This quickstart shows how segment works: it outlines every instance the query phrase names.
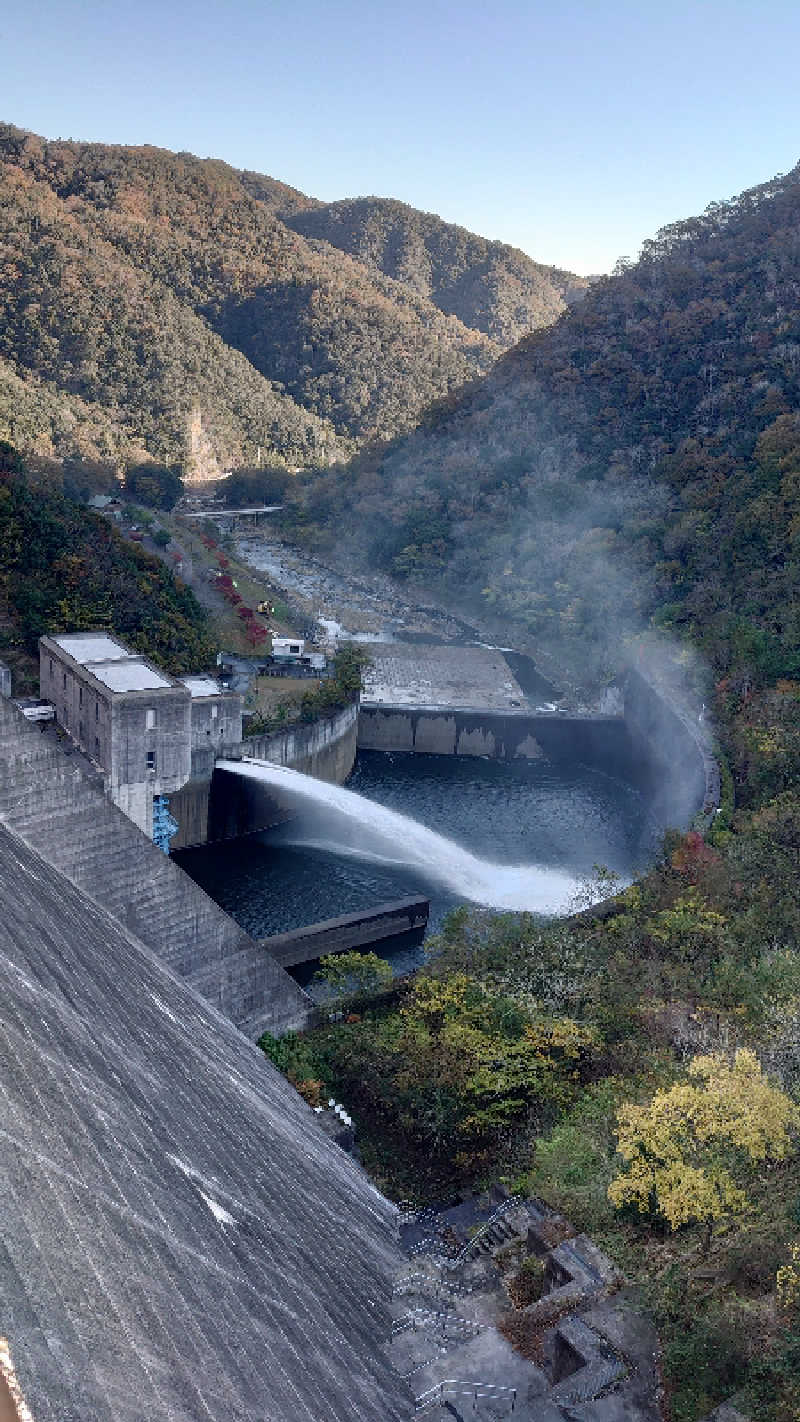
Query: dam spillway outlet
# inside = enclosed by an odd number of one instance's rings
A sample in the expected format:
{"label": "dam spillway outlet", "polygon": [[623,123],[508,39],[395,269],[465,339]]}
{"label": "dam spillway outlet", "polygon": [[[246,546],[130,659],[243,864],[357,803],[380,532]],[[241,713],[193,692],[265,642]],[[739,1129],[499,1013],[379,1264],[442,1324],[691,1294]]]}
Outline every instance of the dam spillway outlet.
{"label": "dam spillway outlet", "polygon": [[369,859],[379,864],[409,866],[418,871],[422,879],[443,885],[462,900],[501,910],[556,914],[569,911],[578,888],[578,880],[571,873],[538,865],[512,865],[496,863],[480,858],[450,839],[406,815],[338,786],[332,785],[271,762],[246,759],[242,761],[218,761],[218,768],[259,782],[310,812],[296,842],[318,849]]}

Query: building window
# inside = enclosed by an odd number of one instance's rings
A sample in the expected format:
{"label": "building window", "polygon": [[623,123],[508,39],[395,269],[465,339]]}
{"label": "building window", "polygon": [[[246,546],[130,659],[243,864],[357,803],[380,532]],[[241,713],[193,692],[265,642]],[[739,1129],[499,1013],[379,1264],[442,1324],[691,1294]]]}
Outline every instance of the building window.
{"label": "building window", "polygon": [[83,707],[83,689],[81,686],[79,689],[79,706]]}
{"label": "building window", "polygon": [[96,735],[94,739],[95,746],[95,750],[98,751],[100,744],[99,739]]}
{"label": "building window", "polygon": [[212,720],[216,720],[218,715],[218,707],[216,704],[212,704],[211,710],[211,714]]}
{"label": "building window", "polygon": [[65,671],[62,675],[63,690],[66,690],[67,684],[67,676]]}
{"label": "building window", "polygon": [[49,660],[49,673],[52,680],[52,678],[54,673],[53,660],[51,657]]}
{"label": "building window", "polygon": [[146,752],[146,759],[147,771],[150,773],[155,773],[156,765],[156,756],[155,751],[151,750]]}
{"label": "building window", "polygon": [[97,700],[95,703],[95,721],[97,722],[99,719],[99,703]]}
{"label": "building window", "polygon": [[156,724],[156,714],[155,709],[150,708],[146,710],[145,730],[150,730],[154,729]]}

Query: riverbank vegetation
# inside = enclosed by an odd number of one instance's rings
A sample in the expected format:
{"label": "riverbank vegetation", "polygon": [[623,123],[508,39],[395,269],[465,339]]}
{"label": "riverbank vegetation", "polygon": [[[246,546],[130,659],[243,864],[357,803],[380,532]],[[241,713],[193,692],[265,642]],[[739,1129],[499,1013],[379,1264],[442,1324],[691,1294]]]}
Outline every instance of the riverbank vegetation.
{"label": "riverbank vegetation", "polygon": [[[797,1125],[800,1090],[800,921],[796,870],[800,861],[800,806],[797,789],[800,684],[786,680],[761,690],[723,685],[717,693],[737,800],[727,828],[668,834],[658,861],[639,882],[616,896],[609,912],[557,921],[460,909],[429,944],[429,961],[416,978],[367,1000],[342,1002],[342,1018],[284,1043],[285,1067],[302,1091],[306,1078],[344,1102],[355,1120],[364,1164],[388,1193],[428,1201],[499,1178],[549,1201],[612,1255],[658,1320],[673,1422],[692,1422],[740,1387],[763,1422],[797,1422],[800,1314],[779,1299],[778,1284],[800,1242],[800,1160]],[[644,1127],[657,1132],[664,1101],[696,1105],[699,1136],[659,1139],[665,1168],[674,1170],[678,1198],[624,1184],[633,1160],[653,1166],[658,1152]],[[760,1100],[754,1147],[736,1103]],[[751,1075],[736,1097],[735,1061]],[[772,1107],[786,1128],[769,1135]],[[630,1134],[636,1120],[642,1128],[638,1146]]]}

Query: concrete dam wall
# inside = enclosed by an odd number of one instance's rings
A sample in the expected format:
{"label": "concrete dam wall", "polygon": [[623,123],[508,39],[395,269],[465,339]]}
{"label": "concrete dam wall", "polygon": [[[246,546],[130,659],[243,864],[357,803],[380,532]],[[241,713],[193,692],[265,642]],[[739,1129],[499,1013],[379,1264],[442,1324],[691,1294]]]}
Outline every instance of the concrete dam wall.
{"label": "concrete dam wall", "polygon": [[301,1026],[308,1018],[311,1002],[286,973],[174,863],[115,806],[103,790],[90,782],[74,760],[27,722],[12,703],[0,697],[0,822],[130,931],[246,1034],[256,1038],[265,1028],[275,1033]]}
{"label": "concrete dam wall", "polygon": [[[404,1261],[396,1245],[396,1212],[349,1157],[324,1137],[316,1116],[271,1063],[122,924],[0,822],[0,1036],[3,1065],[0,1239],[2,1325],[27,1405],[23,1416],[42,1422],[380,1422],[406,1422],[414,1408],[410,1385],[392,1370],[386,1348],[391,1326],[390,1287]],[[23,738],[33,766],[42,736],[10,736],[1,698],[3,801],[8,796],[7,769],[19,763]],[[67,780],[74,779],[72,760],[62,755]]]}

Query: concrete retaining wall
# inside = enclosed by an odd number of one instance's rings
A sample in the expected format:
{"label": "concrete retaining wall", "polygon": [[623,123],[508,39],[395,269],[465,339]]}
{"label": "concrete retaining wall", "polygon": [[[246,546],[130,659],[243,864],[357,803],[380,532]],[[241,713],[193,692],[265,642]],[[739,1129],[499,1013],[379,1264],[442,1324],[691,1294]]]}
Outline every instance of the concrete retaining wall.
{"label": "concrete retaining wall", "polygon": [[632,748],[626,725],[622,717],[537,715],[526,712],[469,711],[403,707],[381,708],[362,704],[358,727],[358,749],[485,757],[503,760],[523,759],[582,760],[614,773],[624,774],[630,763]]}
{"label": "concrete retaining wall", "polygon": [[[196,753],[193,757],[193,779],[170,798],[170,809],[180,828],[170,847],[176,850],[237,837],[267,829],[283,821],[288,813],[281,797],[256,782],[213,768],[213,756],[207,764],[200,765]],[[355,702],[330,716],[310,724],[293,726],[286,730],[246,739],[238,747],[223,747],[223,758],[238,759],[242,754],[287,766],[330,783],[342,784],[348,778],[355,760],[359,704]]]}
{"label": "concrete retaining wall", "polygon": [[248,738],[243,743],[242,749],[246,755],[271,761],[297,770],[329,783],[343,784],[351,773],[355,761],[359,712],[359,704],[355,701],[332,715],[309,724],[294,725],[286,730]]}

